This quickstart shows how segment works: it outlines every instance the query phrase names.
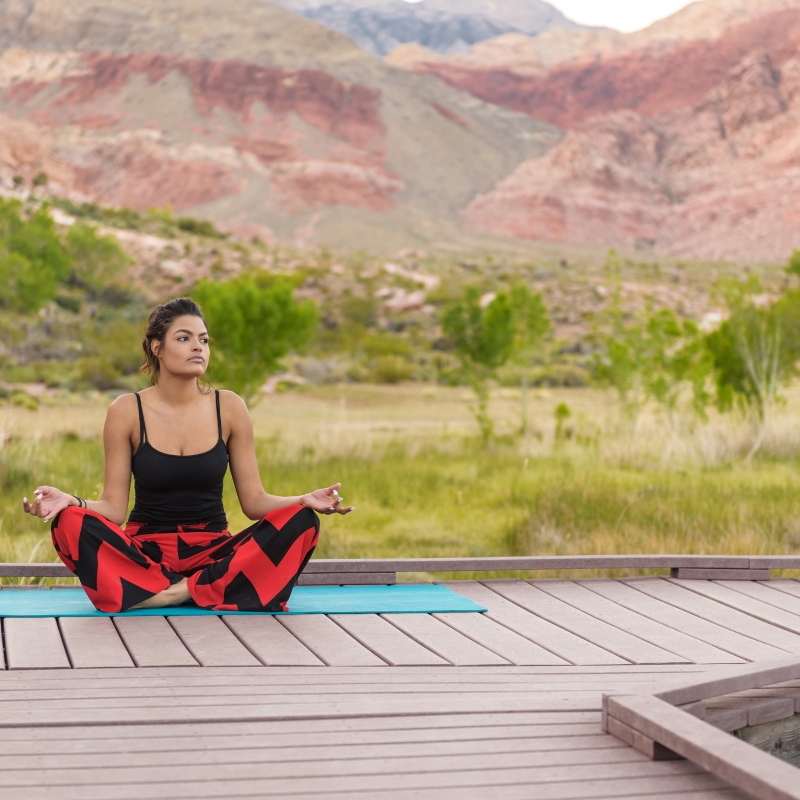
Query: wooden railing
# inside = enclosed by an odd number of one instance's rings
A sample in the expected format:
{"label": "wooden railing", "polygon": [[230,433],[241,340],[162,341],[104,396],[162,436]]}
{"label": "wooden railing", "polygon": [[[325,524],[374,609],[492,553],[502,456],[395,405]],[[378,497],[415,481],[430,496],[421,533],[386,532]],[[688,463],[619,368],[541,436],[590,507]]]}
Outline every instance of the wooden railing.
{"label": "wooden railing", "polygon": [[[506,557],[450,558],[336,559],[312,559],[304,571],[302,582],[307,584],[336,583],[395,583],[397,573],[424,572],[476,572],[629,569],[669,569],[672,577],[690,579],[765,580],[770,578],[770,569],[800,569],[800,556],[755,556],[669,555],[650,555],[538,556]],[[41,578],[71,578],[75,576],[61,563],[0,563],[0,577]]]}
{"label": "wooden railing", "polygon": [[[733,667],[721,667],[709,675],[670,683],[652,694],[605,694],[603,700],[603,725],[605,730],[654,760],[683,757],[760,800],[800,800],[800,773],[797,768],[725,732],[731,730],[731,713],[716,715],[708,708],[714,698],[768,687],[800,679],[800,656],[793,655],[782,659]],[[757,721],[767,722],[783,719],[800,711],[800,687],[775,687],[773,697],[765,696],[744,708],[737,725],[755,724],[752,711],[758,711],[759,702],[763,709]]]}

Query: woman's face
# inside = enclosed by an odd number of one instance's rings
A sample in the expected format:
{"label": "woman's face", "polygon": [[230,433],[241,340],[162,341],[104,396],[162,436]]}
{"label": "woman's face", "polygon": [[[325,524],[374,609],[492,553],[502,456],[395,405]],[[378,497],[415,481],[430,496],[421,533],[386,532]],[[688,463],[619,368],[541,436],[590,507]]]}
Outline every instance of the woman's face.
{"label": "woman's face", "polygon": [[165,334],[162,342],[153,342],[153,349],[160,361],[160,371],[182,376],[201,376],[207,369],[210,356],[207,329],[202,319],[193,315],[186,315],[176,318]]}

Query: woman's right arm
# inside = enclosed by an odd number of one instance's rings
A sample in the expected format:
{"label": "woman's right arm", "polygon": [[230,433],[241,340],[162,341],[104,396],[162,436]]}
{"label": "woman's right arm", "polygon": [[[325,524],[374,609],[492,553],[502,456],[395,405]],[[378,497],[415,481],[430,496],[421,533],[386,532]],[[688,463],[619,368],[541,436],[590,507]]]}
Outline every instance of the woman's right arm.
{"label": "woman's right arm", "polygon": [[[109,406],[103,432],[105,463],[103,491],[100,500],[86,502],[88,509],[100,514],[121,527],[126,518],[130,491],[131,467],[131,444],[130,440],[131,420],[135,413],[130,403],[136,401],[132,394],[120,396]],[[46,520],[51,519],[65,507],[79,504],[73,495],[54,487],[37,486],[38,497],[31,503],[24,499],[24,511]]]}

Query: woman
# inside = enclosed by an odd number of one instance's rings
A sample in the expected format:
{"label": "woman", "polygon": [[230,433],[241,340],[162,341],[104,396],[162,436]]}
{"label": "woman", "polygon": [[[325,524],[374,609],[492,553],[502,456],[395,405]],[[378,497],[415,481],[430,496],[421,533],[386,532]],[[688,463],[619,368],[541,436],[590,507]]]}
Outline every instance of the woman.
{"label": "woman", "polygon": [[[151,388],[118,397],[109,407],[104,427],[105,481],[101,500],[87,501],[50,486],[38,486],[33,503],[23,497],[24,511],[50,521],[53,543],[64,564],[75,573],[96,609],[106,612],[179,605],[192,599],[200,607],[214,610],[281,611],[317,543],[320,528],[316,512],[347,514],[353,507],[343,507],[338,484],[293,498],[268,495],[261,485],[255,454],[252,422],[246,405],[236,393],[201,388],[197,380],[206,372],[210,356],[207,327],[199,306],[186,296],[158,306],[151,312],[142,344],[146,360],[140,370],[149,374]],[[230,536],[222,500],[223,481],[229,463],[242,512],[256,524]],[[135,504],[123,530],[132,473],[134,477]]]}

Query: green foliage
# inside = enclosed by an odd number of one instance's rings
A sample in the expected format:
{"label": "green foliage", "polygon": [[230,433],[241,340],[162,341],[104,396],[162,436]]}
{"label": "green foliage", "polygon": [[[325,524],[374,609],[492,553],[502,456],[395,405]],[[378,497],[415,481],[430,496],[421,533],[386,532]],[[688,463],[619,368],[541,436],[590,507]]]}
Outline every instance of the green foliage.
{"label": "green foliage", "polygon": [[184,232],[203,237],[219,239],[225,239],[228,235],[218,230],[211,221],[187,217],[179,217],[176,221],[177,227]]}
{"label": "green foliage", "polygon": [[377,321],[378,301],[373,297],[348,296],[344,300],[341,305],[344,321],[366,328],[374,327]]}
{"label": "green foliage", "polygon": [[693,386],[695,409],[702,414],[708,399],[705,386],[711,367],[711,361],[703,345],[702,337],[696,324],[689,320],[679,320],[671,309],[654,310],[649,300],[645,312],[629,320],[622,308],[619,263],[615,253],[611,251],[608,264],[615,273],[615,288],[607,308],[596,320],[596,336],[601,349],[594,356],[594,377],[599,385],[616,389],[621,407],[630,420],[635,422],[641,410],[651,399],[674,411],[683,384],[687,382]]}
{"label": "green foliage", "polygon": [[244,272],[235,278],[226,282],[201,281],[194,290],[193,297],[201,305],[215,349],[212,359],[214,374],[230,389],[240,394],[249,405],[268,376],[277,370],[280,361],[290,350],[303,348],[312,337],[318,317],[316,304],[309,300],[297,304],[291,286],[285,279],[254,270]]}
{"label": "green foliage", "polygon": [[47,185],[49,179],[47,174],[44,172],[39,172],[32,180],[32,186],[36,187],[41,186]]}
{"label": "green foliage", "polygon": [[[800,289],[789,289],[773,303],[765,304],[756,300],[761,288],[756,278],[750,278],[746,283],[732,282],[723,286],[731,315],[721,326],[706,337],[707,350],[713,360],[717,406],[722,411],[740,408],[754,410],[758,425],[758,433],[746,461],[758,450],[769,427],[772,407],[781,400],[780,387],[798,373],[797,363],[800,358]],[[787,274],[800,274],[800,252],[794,251],[786,268]]]}
{"label": "green foliage", "polygon": [[442,329],[445,336],[452,342],[463,369],[476,395],[477,405],[471,408],[479,425],[485,446],[489,446],[494,431],[488,408],[490,392],[489,381],[494,375],[497,369],[509,359],[513,349],[517,328],[511,301],[505,292],[500,291],[484,309],[480,303],[480,291],[476,286],[469,286],[466,291],[464,299],[450,307],[442,317]]}
{"label": "green foliage", "polygon": [[[540,293],[531,293],[527,285],[521,284],[511,290],[510,299],[515,326],[514,352],[516,361],[527,367],[530,365],[534,352],[543,336],[549,331],[551,324],[547,310]],[[528,374],[526,369],[520,377],[522,417],[521,432],[524,436],[528,430],[528,407],[527,398]]]}
{"label": "green foliage", "polygon": [[380,332],[367,335],[364,339],[362,344],[364,351],[368,357],[373,358],[383,356],[408,356],[411,350],[410,343],[406,340],[394,334]]}
{"label": "green foliage", "polygon": [[370,376],[375,382],[394,384],[411,378],[413,374],[413,366],[407,358],[397,355],[384,355],[376,358],[372,363]]}
{"label": "green foliage", "polygon": [[70,282],[81,287],[96,290],[110,285],[133,260],[124,251],[115,237],[110,235],[98,235],[96,226],[80,222],[72,226],[67,235],[67,248],[72,261],[72,269],[69,276]]}
{"label": "green foliage", "polygon": [[17,312],[33,313],[55,296],[59,283],[66,278],[70,265],[70,257],[57,234],[53,221],[45,208],[40,208],[26,219],[21,216],[22,204],[17,200],[5,200],[0,197],[0,302]]}

